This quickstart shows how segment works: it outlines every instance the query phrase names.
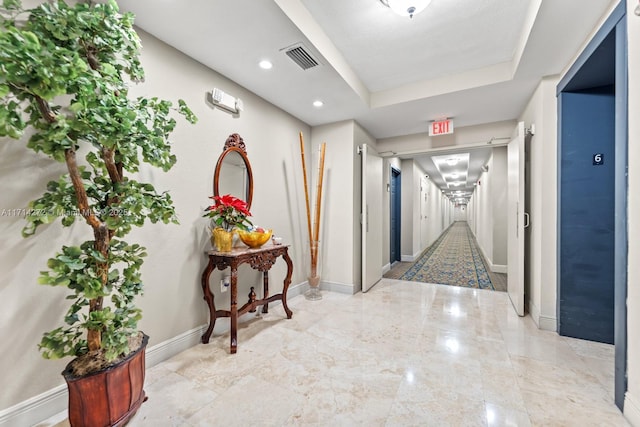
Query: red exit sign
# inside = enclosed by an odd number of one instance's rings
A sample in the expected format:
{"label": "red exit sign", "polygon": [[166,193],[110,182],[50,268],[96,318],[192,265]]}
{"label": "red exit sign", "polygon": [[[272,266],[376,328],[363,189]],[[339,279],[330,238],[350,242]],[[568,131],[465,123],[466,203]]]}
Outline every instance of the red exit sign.
{"label": "red exit sign", "polygon": [[435,121],[430,123],[429,132],[429,136],[434,136],[448,134],[452,134],[454,131],[454,127],[453,120],[448,119],[446,120]]}

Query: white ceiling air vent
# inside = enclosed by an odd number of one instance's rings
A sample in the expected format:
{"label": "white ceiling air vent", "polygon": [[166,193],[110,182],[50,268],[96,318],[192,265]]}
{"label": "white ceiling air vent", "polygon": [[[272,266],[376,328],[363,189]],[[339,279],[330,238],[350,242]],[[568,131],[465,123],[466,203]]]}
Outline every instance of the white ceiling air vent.
{"label": "white ceiling air vent", "polygon": [[304,70],[306,70],[317,66],[320,64],[318,60],[314,58],[307,48],[301,43],[298,43],[282,49],[289,58]]}

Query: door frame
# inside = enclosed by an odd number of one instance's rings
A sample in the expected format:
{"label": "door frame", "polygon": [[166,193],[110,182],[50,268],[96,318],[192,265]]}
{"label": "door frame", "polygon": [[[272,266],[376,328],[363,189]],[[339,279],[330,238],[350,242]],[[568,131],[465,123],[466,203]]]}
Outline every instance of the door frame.
{"label": "door frame", "polygon": [[[390,211],[390,225],[389,229],[390,237],[390,263],[391,267],[396,261],[401,261],[401,178],[401,171],[391,164],[390,169],[390,185],[393,189],[395,183],[396,194],[394,198],[390,187],[390,195],[389,199]],[[393,228],[392,225],[394,221],[396,226],[395,228],[396,232],[394,237],[392,232]],[[396,250],[396,259],[392,259],[393,250],[394,246]],[[394,209],[394,205],[396,214],[394,218],[394,214],[393,216]]]}
{"label": "door frame", "polygon": [[[382,279],[383,243],[382,223],[383,185],[383,161],[375,149],[366,143],[358,148],[358,152],[361,156],[362,174],[361,181],[361,290],[364,294]],[[372,229],[370,233],[370,224]]]}
{"label": "door frame", "polygon": [[[627,253],[628,242],[627,221],[627,194],[628,184],[627,179],[628,157],[627,153],[628,141],[628,80],[626,14],[626,2],[622,0],[603,24],[558,84],[556,91],[558,99],[558,123],[557,202],[559,208],[561,197],[561,184],[562,114],[560,100],[560,95],[603,41],[611,32],[615,30],[615,110],[615,138],[614,142],[615,158],[615,187],[614,218],[615,223],[614,238],[614,332],[615,354],[615,404],[623,411],[624,399],[627,388],[626,372],[627,368],[627,268],[628,264]],[[558,231],[557,246],[557,295],[560,296],[560,261],[561,235]],[[557,230],[560,230],[561,211],[558,207]],[[559,320],[560,303],[558,298],[556,305],[556,313]]]}
{"label": "door frame", "polygon": [[525,132],[524,121],[517,124],[511,139],[507,145],[507,253],[507,294],[517,315],[525,316],[525,277],[524,273],[526,238],[525,227],[526,208],[525,177]]}

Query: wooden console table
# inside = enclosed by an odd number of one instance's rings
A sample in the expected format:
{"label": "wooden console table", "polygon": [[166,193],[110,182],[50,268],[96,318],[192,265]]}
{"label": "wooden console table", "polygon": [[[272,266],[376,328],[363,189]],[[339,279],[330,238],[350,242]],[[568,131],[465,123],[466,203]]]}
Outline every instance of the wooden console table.
{"label": "wooden console table", "polygon": [[[293,315],[287,304],[287,291],[290,284],[293,270],[293,263],[288,254],[288,245],[274,245],[270,243],[257,249],[243,248],[234,248],[229,252],[209,251],[205,252],[209,259],[208,265],[203,272],[201,282],[205,300],[210,312],[210,323],[202,338],[203,343],[208,343],[218,317],[231,317],[230,348],[230,353],[237,353],[237,320],[239,316],[248,312],[255,312],[258,306],[263,306],[262,313],[268,313],[268,303],[280,299],[289,320]],[[249,295],[249,300],[238,310],[237,305],[237,270],[238,266],[247,262],[253,269],[263,272],[263,298],[258,300],[253,286]],[[215,310],[214,296],[209,285],[209,279],[212,271],[216,268],[223,270],[227,267],[231,267],[230,292],[230,310]],[[283,289],[281,293],[269,297],[268,282],[268,272],[279,256],[282,256],[287,265],[287,273],[283,283]]]}

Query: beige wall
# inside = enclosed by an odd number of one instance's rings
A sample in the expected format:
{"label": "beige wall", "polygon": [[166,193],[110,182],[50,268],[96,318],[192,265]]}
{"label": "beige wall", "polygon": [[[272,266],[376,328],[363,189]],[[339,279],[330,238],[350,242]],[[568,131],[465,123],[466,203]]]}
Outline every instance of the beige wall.
{"label": "beige wall", "polygon": [[[377,141],[353,120],[340,122],[314,127],[311,132],[312,160],[307,166],[312,184],[312,209],[314,213],[317,187],[319,148],[321,143],[326,142],[324,182],[323,186],[320,249],[321,247],[321,280],[323,289],[347,293],[355,293],[361,289],[361,232],[360,221],[361,199],[361,156],[357,155],[357,147],[367,144],[375,150]],[[381,267],[385,264],[380,258]]]}
{"label": "beige wall", "polygon": [[402,261],[408,261],[412,260],[416,252],[413,241],[414,219],[416,208],[413,195],[414,193],[414,163],[412,159],[401,160],[401,243],[401,257]]}
{"label": "beige wall", "polygon": [[488,262],[492,263],[493,245],[493,207],[491,190],[493,167],[493,157],[492,155],[487,163],[489,169],[480,176],[474,192],[470,200],[469,207],[473,213],[472,230],[474,233],[478,244]]}
{"label": "beige wall", "polygon": [[354,192],[360,193],[354,182],[355,172],[354,167],[354,121],[344,121],[342,122],[314,127],[312,131],[312,151],[311,162],[307,167],[309,176],[312,177],[312,212],[315,212],[315,197],[317,186],[319,147],[322,142],[326,143],[321,230],[320,244],[321,256],[321,279],[323,287],[339,287],[350,293],[354,290],[354,247],[358,245],[354,238],[354,229],[353,216],[360,208],[355,201]]}
{"label": "beige wall", "polygon": [[[401,179],[401,257],[403,261],[413,261],[430,245],[434,242],[451,223],[453,217],[451,204],[432,181],[425,178],[425,171],[412,159],[404,159],[400,161]],[[422,220],[421,203],[421,186],[426,187],[424,191],[428,198],[426,209],[426,220]],[[389,206],[387,202],[385,209]]]}
{"label": "beige wall", "polygon": [[636,238],[640,235],[640,123],[638,119],[640,115],[640,17],[635,15],[634,11],[638,4],[637,0],[627,0],[628,46],[629,105],[628,115],[629,119],[628,144],[629,165],[628,212],[628,231],[629,241],[628,264],[628,317],[627,326],[628,346],[627,350],[628,370],[628,390],[625,401],[625,414],[634,426],[640,426],[640,262],[640,239]]}
{"label": "beige wall", "polygon": [[468,219],[470,227],[475,236],[479,246],[492,271],[506,273],[507,259],[507,217],[506,213],[507,197],[507,150],[505,146],[493,148],[491,156],[487,164],[488,170],[482,173],[468,206]]}
{"label": "beige wall", "polygon": [[445,197],[435,183],[428,179],[422,172],[422,184],[427,197],[426,206],[426,211],[422,213],[427,217],[420,219],[420,225],[422,229],[423,237],[421,240],[420,252],[422,252],[437,240],[445,229],[450,225],[451,220],[448,207],[452,205],[448,198]]}
{"label": "beige wall", "polygon": [[507,147],[496,147],[492,150],[493,164],[493,169],[489,171],[492,175],[492,184],[493,224],[493,245],[492,264],[500,269],[507,266],[507,167]]}
{"label": "beige wall", "polygon": [[556,305],[557,283],[556,273],[557,205],[557,105],[555,91],[559,80],[557,76],[545,78],[541,81],[519,120],[524,121],[526,129],[535,124],[535,133],[527,147],[527,181],[528,189],[526,210],[530,213],[530,227],[527,235],[528,255],[525,260],[527,276],[525,280],[528,309],[535,323],[542,329],[555,331],[557,327]]}
{"label": "beige wall", "polygon": [[[170,99],[184,98],[199,118],[198,124],[192,127],[181,120],[173,138],[174,151],[178,159],[177,165],[168,173],[143,168],[140,173],[142,179],[150,181],[160,190],[171,191],[181,225],[151,225],[133,233],[128,239],[147,245],[149,254],[142,271],[146,294],[138,301],[145,313],[139,327],[151,336],[150,347],[201,326],[207,322],[208,317],[200,286],[200,275],[206,262],[202,252],[209,246],[207,222],[201,215],[212,192],[213,169],[228,135],[237,132],[244,138],[255,179],[252,213],[254,222],[270,228],[292,246],[290,250],[294,263],[293,285],[306,281],[303,254],[306,242],[305,216],[298,139],[298,131],[311,134],[308,126],[227,79],[142,32],[144,49],[142,60],[147,73],[145,84],[133,89],[133,94],[147,94]],[[3,240],[0,249],[0,336],[4,343],[0,358],[2,385],[0,389],[0,411],[62,384],[61,372],[66,361],[44,361],[36,349],[42,333],[59,324],[66,309],[65,290],[36,285],[39,272],[45,268],[47,259],[64,244],[78,243],[89,237],[86,225],[78,223],[70,229],[63,229],[58,223],[44,228],[34,237],[22,240],[20,232],[24,222],[20,217],[0,216],[0,234]],[[41,194],[47,181],[55,178],[63,171],[63,167],[27,150],[23,142],[0,141],[0,178],[1,209],[22,208]],[[217,87],[243,100],[245,109],[238,118],[204,104],[205,92]],[[277,292],[282,286],[276,278],[282,277],[287,268],[279,261],[272,270],[272,291]],[[217,304],[228,304],[228,293],[220,295],[219,286],[212,285]],[[213,272],[211,283],[219,283],[220,272]],[[217,322],[216,331],[224,327],[225,322]],[[250,280],[259,278],[248,273]]]}
{"label": "beige wall", "polygon": [[[355,285],[354,292],[361,290],[362,278],[361,253],[362,229],[360,221],[360,213],[362,209],[362,155],[356,155],[358,147],[362,147],[365,143],[372,150],[377,152],[377,141],[365,130],[356,122],[354,122],[354,132],[353,136],[354,144],[352,148],[351,155],[353,156],[354,170],[353,182],[354,186],[353,199],[354,203],[353,220],[354,237],[353,256],[353,265],[354,273],[353,282]],[[385,227],[385,222],[388,226],[389,219],[388,198],[386,191],[386,182],[383,174],[381,184],[383,187],[382,191],[383,197],[381,209],[383,209],[382,218],[381,241],[384,246],[385,239],[385,235],[388,243],[389,233]],[[383,245],[380,262],[382,269],[388,263],[389,255],[389,248],[387,243],[386,250]],[[338,238],[335,244],[341,244]],[[383,162],[383,172],[384,174],[384,160]]]}

